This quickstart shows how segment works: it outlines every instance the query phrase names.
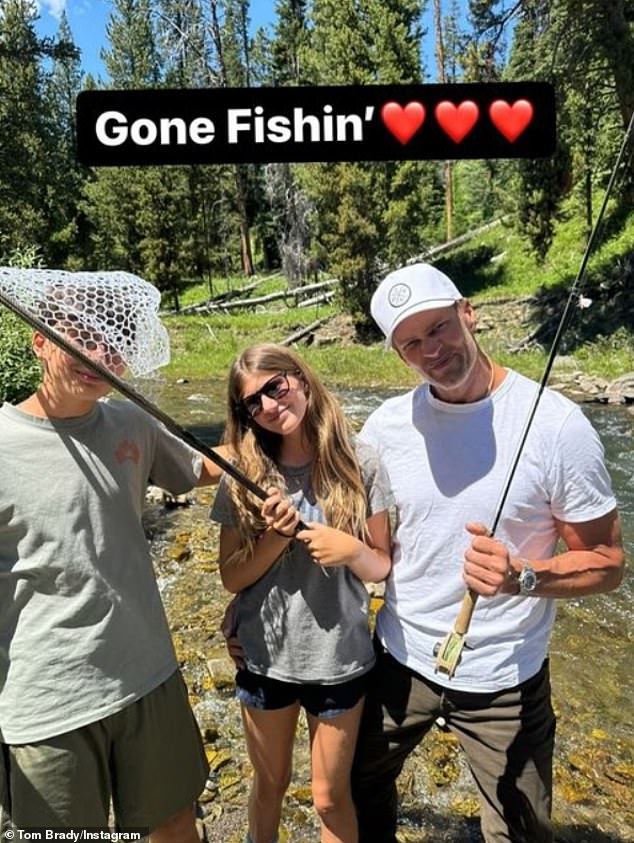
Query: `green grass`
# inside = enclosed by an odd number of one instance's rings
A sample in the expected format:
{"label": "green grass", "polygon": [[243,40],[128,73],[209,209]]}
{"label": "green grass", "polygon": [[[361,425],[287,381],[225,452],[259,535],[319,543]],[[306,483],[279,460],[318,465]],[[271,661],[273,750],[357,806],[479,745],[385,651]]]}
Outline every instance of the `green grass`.
{"label": "green grass", "polygon": [[[299,327],[297,311],[289,310],[285,312],[220,316],[165,317],[172,343],[172,363],[164,371],[168,378],[225,378],[234,359],[246,346],[256,342],[278,342]],[[322,376],[330,386],[373,388],[398,387],[409,388],[418,382],[417,376],[405,367],[395,353],[384,349],[382,342],[369,345],[342,346],[334,344],[315,347],[300,345],[298,351]],[[579,352],[580,368],[588,373],[609,377],[608,372],[612,372],[614,377],[633,368],[632,349],[620,351],[606,341],[599,346],[585,347]],[[484,337],[480,343],[503,365],[514,368],[530,377],[539,379],[544,368],[547,353],[536,349],[513,355],[494,346]],[[322,308],[320,316],[330,309]]]}
{"label": "green grass", "polygon": [[[234,315],[184,316],[165,316],[164,320],[170,335],[172,346],[172,362],[164,371],[169,378],[189,377],[194,378],[225,377],[233,360],[247,345],[258,342],[279,342],[303,326],[317,319],[335,313],[335,308],[331,305],[295,310],[283,308],[260,313],[238,312]],[[344,387],[401,385],[414,384],[417,378],[408,372],[394,353],[385,351],[381,342],[371,345],[356,345],[344,347],[334,344],[315,347],[301,346],[299,350],[303,357],[321,373],[328,383]]]}
{"label": "green grass", "polygon": [[322,376],[327,384],[350,388],[357,387],[371,388],[388,387],[409,387],[418,383],[420,379],[410,370],[406,368],[395,353],[384,349],[382,342],[368,346],[354,346],[342,348],[331,346],[314,349],[302,349],[301,353]]}
{"label": "green grass", "polygon": [[614,379],[626,373],[634,371],[634,341],[631,332],[622,327],[609,337],[602,337],[593,343],[586,343],[577,350],[575,356],[583,370],[610,380]]}
{"label": "green grass", "polygon": [[[507,223],[496,227],[437,262],[477,305],[493,300],[527,298],[547,291],[558,297],[555,313],[559,314],[580,266],[587,235],[578,208],[571,202],[564,206],[555,228],[554,241],[542,265],[521,238]],[[293,310],[281,300],[251,311],[236,311],[231,315],[165,316],[165,321],[172,340],[172,362],[165,372],[168,377],[225,378],[232,360],[248,345],[257,342],[278,342],[312,321],[337,312],[332,304]],[[634,369],[634,343],[631,314],[625,301],[621,310],[609,299],[586,311],[578,311],[560,351],[574,357],[577,368],[589,375],[611,379]],[[314,347],[300,343],[298,349],[332,387],[406,387],[416,383],[418,378],[407,370],[394,353],[386,352],[380,342],[370,345],[325,345]],[[605,232],[611,237],[598,241],[588,266],[586,291],[617,275],[624,256],[634,254],[634,213],[607,215]],[[478,338],[500,363],[539,380],[544,369],[550,344],[517,353],[509,353],[507,336],[495,339],[484,333]],[[181,296],[182,307],[209,299],[209,282],[190,286]],[[269,272],[252,295],[259,296],[287,288],[283,276]],[[257,279],[234,278],[212,278],[213,294],[246,286]],[[545,315],[537,308],[534,315],[536,325]],[[521,326],[520,332],[528,333],[531,326]]]}
{"label": "green grass", "polygon": [[[567,200],[563,205],[554,227],[554,240],[542,264],[508,220],[452,252],[447,259],[438,261],[439,266],[457,267],[463,291],[484,300],[502,297],[520,297],[533,295],[541,289],[555,288],[559,285],[569,287],[578,274],[588,235],[579,206],[572,200]],[[609,204],[593,248],[586,272],[585,286],[591,287],[593,283],[599,280],[605,268],[615,257],[634,252],[634,214],[630,213],[624,221],[613,200]],[[596,214],[603,197],[598,193],[595,198]]]}
{"label": "green grass", "polygon": [[[215,277],[190,285],[179,293],[179,301],[182,308],[201,303],[211,298],[230,291],[239,290],[257,282],[257,290],[251,295],[260,296],[279,290],[283,285],[280,272],[271,272],[264,275],[256,276],[249,278],[242,276]],[[173,306],[173,302],[170,294],[166,294],[165,307],[170,310]]]}

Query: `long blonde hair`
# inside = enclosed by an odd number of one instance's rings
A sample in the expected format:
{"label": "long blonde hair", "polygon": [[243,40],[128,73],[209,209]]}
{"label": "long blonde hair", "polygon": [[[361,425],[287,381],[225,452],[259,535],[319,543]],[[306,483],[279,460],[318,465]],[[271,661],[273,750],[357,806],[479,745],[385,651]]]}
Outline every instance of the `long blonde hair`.
{"label": "long blonde hair", "polygon": [[[272,485],[285,491],[284,481],[277,466],[283,436],[264,429],[249,417],[242,404],[244,382],[247,376],[260,372],[285,372],[296,375],[304,385],[307,397],[307,407],[302,423],[303,437],[315,448],[311,472],[311,486],[324,514],[327,524],[361,538],[366,537],[367,499],[359,465],[352,442],[352,434],[342,409],[337,400],[330,394],[310,367],[293,350],[274,344],[255,344],[244,350],[232,365],[229,375],[227,425],[224,439],[237,456],[237,467],[264,490]],[[230,481],[230,493],[238,511],[243,549],[251,550],[258,534],[266,527],[259,512],[261,505],[241,484]]]}

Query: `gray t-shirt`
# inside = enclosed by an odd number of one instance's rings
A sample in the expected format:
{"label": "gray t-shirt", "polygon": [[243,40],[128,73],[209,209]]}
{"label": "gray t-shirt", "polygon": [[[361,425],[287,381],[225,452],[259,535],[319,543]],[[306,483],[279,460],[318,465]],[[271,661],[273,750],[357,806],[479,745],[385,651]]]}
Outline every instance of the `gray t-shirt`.
{"label": "gray t-shirt", "polygon": [[194,486],[201,469],[201,457],[130,402],[104,399],[86,416],[68,420],[50,420],[34,417],[6,404],[0,408],[0,740],[10,744],[31,743],[100,720],[148,693],[172,674],[177,665],[141,522],[147,479],[178,494]]}
{"label": "gray t-shirt", "polygon": [[[366,673],[375,661],[368,628],[368,593],[363,583],[345,566],[323,568],[314,562],[302,541],[293,540],[286,551],[260,579],[239,594],[236,607],[237,635],[244,650],[248,668],[253,672],[287,682],[333,684],[343,682]],[[357,441],[355,447],[360,464],[368,501],[368,516],[387,509],[392,503],[387,477],[373,448]],[[300,467],[278,466],[287,484],[289,496],[304,522],[324,522],[324,516],[310,487],[310,464]],[[212,519],[228,526],[236,526],[236,513],[227,488],[228,479],[222,478],[211,513]]]}

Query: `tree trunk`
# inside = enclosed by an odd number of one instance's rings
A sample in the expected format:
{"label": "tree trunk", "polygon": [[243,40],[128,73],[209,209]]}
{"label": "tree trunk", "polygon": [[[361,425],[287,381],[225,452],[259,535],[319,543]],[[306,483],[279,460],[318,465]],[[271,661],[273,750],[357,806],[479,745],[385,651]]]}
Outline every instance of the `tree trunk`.
{"label": "tree trunk", "polygon": [[[237,164],[234,169],[234,174],[236,189],[236,203],[238,211],[240,231],[240,255],[242,268],[247,278],[254,274],[250,234],[250,224],[247,211],[247,190],[244,165]],[[209,0],[210,15],[212,35],[216,50],[220,72],[220,77],[223,87],[229,87],[229,77],[225,60],[224,46],[218,11],[218,0]],[[243,32],[245,22],[243,19]],[[246,73],[248,81],[248,68]]]}
{"label": "tree trunk", "polygon": [[453,238],[453,208],[454,204],[453,189],[453,163],[450,161],[444,161],[445,205],[446,227],[446,240],[450,242]]}
{"label": "tree trunk", "polygon": [[[442,15],[441,0],[434,0],[434,16],[436,35],[436,51],[437,73],[438,81],[442,84],[446,84],[445,59],[443,38]],[[443,179],[445,190],[445,209],[446,231],[446,241],[450,241],[453,237],[453,165],[451,161],[445,161],[443,167]]]}
{"label": "tree trunk", "polygon": [[245,175],[244,170],[242,165],[235,165],[235,178],[237,197],[237,204],[240,223],[240,241],[241,263],[244,274],[248,277],[252,276],[254,272],[250,233],[250,226],[247,209]]}
{"label": "tree trunk", "polygon": [[[623,120],[624,128],[628,127],[634,111],[634,64],[632,60],[634,53],[634,43],[626,17],[624,0],[604,0],[601,4],[605,8],[604,29],[606,44],[613,44],[615,49],[607,49],[606,54],[612,70],[615,86],[616,94]],[[634,167],[634,162],[630,165]]]}

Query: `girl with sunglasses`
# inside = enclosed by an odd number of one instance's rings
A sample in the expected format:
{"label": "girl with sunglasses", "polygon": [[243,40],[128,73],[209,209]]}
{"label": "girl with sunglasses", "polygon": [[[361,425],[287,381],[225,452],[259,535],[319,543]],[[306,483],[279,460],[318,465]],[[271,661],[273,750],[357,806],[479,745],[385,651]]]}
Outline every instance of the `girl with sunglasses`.
{"label": "girl with sunglasses", "polygon": [[340,406],[304,361],[286,347],[263,343],[244,350],[230,369],[226,438],[241,470],[270,493],[264,505],[226,476],[222,479],[210,517],[220,523],[220,571],[224,586],[235,595],[235,632],[245,656],[235,678],[248,750],[254,773],[250,798],[248,843],[276,842],[283,798],[291,778],[294,737],[301,707],[305,709],[310,737],[313,803],[321,821],[321,843],[356,843],[356,819],[350,791],[349,776],[368,675],[375,661],[368,626],[368,593],[362,581],[382,581],[390,571],[389,489],[375,453],[352,437]]}

